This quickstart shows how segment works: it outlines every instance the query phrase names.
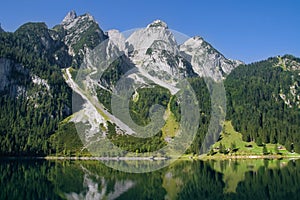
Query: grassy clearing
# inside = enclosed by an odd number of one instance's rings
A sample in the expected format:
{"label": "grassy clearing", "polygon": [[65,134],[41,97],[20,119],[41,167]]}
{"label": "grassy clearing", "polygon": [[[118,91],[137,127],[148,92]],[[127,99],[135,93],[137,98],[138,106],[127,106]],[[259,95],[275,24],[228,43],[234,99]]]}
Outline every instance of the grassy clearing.
{"label": "grassy clearing", "polygon": [[[232,150],[232,146],[235,145],[237,150],[238,151],[234,152],[230,151],[228,155],[239,155],[237,156],[243,155],[247,156],[248,155],[263,155],[263,146],[259,146],[254,142],[246,142],[242,140],[242,134],[238,132],[235,131],[231,123],[231,121],[226,121],[224,124],[224,128],[219,141],[213,145],[213,147],[217,153],[215,156],[220,156],[224,155],[219,153],[218,154],[217,149],[220,145],[221,142],[225,147],[226,149],[231,148]],[[277,145],[277,147],[283,147],[280,149],[278,149],[279,153],[283,156],[298,156],[300,155],[296,153],[292,153],[286,150],[284,146],[280,144],[265,144],[269,154],[275,154],[276,150],[275,150]]]}
{"label": "grassy clearing", "polygon": [[173,113],[171,112],[170,107],[170,103],[169,101],[168,106],[165,115],[166,122],[163,128],[162,129],[163,136],[164,138],[168,137],[171,138],[175,137],[176,134],[179,129],[179,123],[177,122],[175,117]]}

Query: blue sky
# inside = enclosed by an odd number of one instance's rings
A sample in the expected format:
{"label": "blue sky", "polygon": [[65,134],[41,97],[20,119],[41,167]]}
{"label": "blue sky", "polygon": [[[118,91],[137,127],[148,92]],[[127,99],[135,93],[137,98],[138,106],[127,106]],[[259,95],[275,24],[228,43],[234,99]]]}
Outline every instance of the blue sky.
{"label": "blue sky", "polygon": [[124,0],[108,0],[104,1],[92,0],[78,0],[74,1],[66,0],[29,0],[25,1],[13,0],[1,2],[0,13],[0,22],[5,30],[10,31],[16,30],[22,24],[29,21],[45,21],[49,27],[59,24],[69,10],[75,10],[79,15],[88,12],[94,16],[103,30],[116,29],[123,31],[135,28],[144,27],[155,19],[161,19],[165,21],[170,28],[190,36],[200,35],[228,58],[237,59],[247,62],[247,63],[267,58],[271,56],[290,54],[300,57],[300,1],[296,0],[252,0],[247,1],[239,0],[210,0],[205,1],[199,0],[190,1],[146,0],[132,0],[128,1]]}

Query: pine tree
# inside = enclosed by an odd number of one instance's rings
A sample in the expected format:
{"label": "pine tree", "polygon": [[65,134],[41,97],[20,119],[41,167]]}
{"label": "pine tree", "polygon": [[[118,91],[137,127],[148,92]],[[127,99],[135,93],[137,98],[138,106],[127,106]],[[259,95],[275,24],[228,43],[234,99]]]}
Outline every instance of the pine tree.
{"label": "pine tree", "polygon": [[268,155],[268,151],[266,145],[264,145],[263,148],[263,155]]}

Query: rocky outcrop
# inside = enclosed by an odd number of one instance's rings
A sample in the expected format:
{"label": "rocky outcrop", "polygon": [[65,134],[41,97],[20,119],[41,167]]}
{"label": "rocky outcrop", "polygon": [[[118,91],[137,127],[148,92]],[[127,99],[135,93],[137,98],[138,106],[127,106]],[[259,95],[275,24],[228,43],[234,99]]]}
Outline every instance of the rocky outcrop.
{"label": "rocky outcrop", "polygon": [[18,64],[11,60],[3,58],[0,58],[0,92],[4,92],[8,93],[12,96],[18,96],[24,93],[25,91],[26,84],[25,84],[29,79],[29,75],[28,70],[25,69],[22,65]]}
{"label": "rocky outcrop", "polygon": [[79,67],[83,60],[84,55],[87,53],[87,49],[93,49],[103,41],[108,38],[100,28],[98,24],[92,16],[89,13],[79,16],[73,11],[70,11],[67,15],[62,22],[60,26],[62,26],[64,34],[62,41],[68,46],[69,50],[69,55],[73,56],[73,66]]}
{"label": "rocky outcrop", "polygon": [[168,29],[168,25],[164,22],[160,20],[156,20],[149,24],[146,28],[135,31],[126,41],[126,45],[128,52],[128,54],[132,61],[139,67],[143,68],[150,74],[168,82],[172,82],[185,77],[190,77],[196,74],[202,77],[204,76],[209,77],[215,80],[221,80],[235,68],[243,62],[227,59],[202,38],[200,37],[196,37],[190,38],[182,44],[180,46],[177,42],[172,31]]}
{"label": "rocky outcrop", "polygon": [[185,42],[180,46],[181,55],[187,59],[192,65],[194,70],[199,76],[204,77],[210,77],[216,80],[221,80],[235,68],[242,63],[241,61],[231,60],[227,59],[202,38],[198,36],[191,38]]}

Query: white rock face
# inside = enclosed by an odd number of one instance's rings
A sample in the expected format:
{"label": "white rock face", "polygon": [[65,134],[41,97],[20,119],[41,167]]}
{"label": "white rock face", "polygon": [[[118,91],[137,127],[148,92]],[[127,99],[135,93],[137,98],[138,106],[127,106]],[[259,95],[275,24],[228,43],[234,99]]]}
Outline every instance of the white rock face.
{"label": "white rock face", "polygon": [[182,78],[187,76],[187,70],[185,64],[180,56],[178,46],[175,37],[169,29],[166,23],[160,20],[156,20],[143,29],[140,29],[131,34],[126,41],[126,46],[128,53],[129,57],[139,70],[140,74],[158,84],[169,89],[173,94],[176,90],[175,86],[177,81]]}
{"label": "white rock face", "polygon": [[119,48],[120,51],[125,51],[125,44],[126,40],[124,36],[117,30],[109,30],[107,33],[108,36],[110,41]]}
{"label": "white rock face", "polygon": [[61,24],[64,25],[69,24],[77,18],[77,15],[75,11],[70,11],[65,17],[62,22]]}
{"label": "white rock face", "polygon": [[193,75],[194,72],[202,77],[204,76],[213,78],[215,80],[221,80],[235,68],[243,62],[241,62],[227,59],[210,45],[200,37],[194,37],[189,39],[181,45],[178,45],[174,36],[168,28],[167,24],[160,20],[156,20],[145,28],[136,31],[125,41],[127,42],[126,46],[129,53],[128,54],[130,58],[137,67],[142,68],[151,75],[156,77],[164,81],[172,84],[179,79]]}
{"label": "white rock face", "polygon": [[[96,37],[95,41],[93,42],[98,43],[99,43],[107,38],[106,37],[101,29],[100,29],[98,24],[93,17],[89,14],[88,13],[77,17],[76,12],[72,11],[67,14],[67,15],[61,24],[65,30],[66,34],[63,40],[65,41],[63,41],[69,48],[69,53],[72,57],[76,55],[74,54],[79,52],[75,52],[74,47],[83,37],[89,37],[89,39],[92,37]],[[92,31],[92,35],[85,35],[88,31]],[[84,52],[81,53],[85,54],[84,49],[79,49]],[[84,47],[88,47],[86,43]],[[99,38],[100,41],[96,40]]]}
{"label": "white rock face", "polygon": [[147,26],[147,28],[156,27],[157,28],[161,28],[168,29],[168,25],[164,22],[158,19],[158,20],[153,21],[152,23]]}
{"label": "white rock face", "polygon": [[[280,97],[285,103],[287,105],[291,108],[293,107],[300,108],[300,85],[297,80],[298,78],[299,77],[294,77],[294,75],[291,76],[292,82],[293,83],[289,86],[289,90],[288,92],[284,92],[281,88],[281,90],[279,94]],[[294,70],[299,70],[300,64],[300,63],[291,60],[286,58],[282,58],[284,59],[280,59],[278,65],[277,63],[277,67],[282,66],[280,67],[285,66],[286,69],[289,70],[293,71]],[[300,76],[300,74],[297,75]]]}
{"label": "white rock face", "polygon": [[[85,55],[83,59],[87,69],[94,71],[92,75],[100,74],[109,66],[105,66],[124,55],[137,69],[132,71],[132,74],[127,74],[136,82],[143,84],[149,80],[168,89],[174,94],[177,90],[176,85],[178,81],[185,78],[194,76],[209,77],[217,81],[223,80],[223,78],[242,62],[227,59],[210,45],[200,37],[194,37],[189,39],[179,46],[172,32],[166,23],[160,20],[155,20],[144,28],[134,31],[127,39],[117,30],[109,30],[105,36],[100,28],[95,30],[101,35],[101,41],[98,41],[100,45],[93,49],[85,48],[80,50],[80,54]],[[69,47],[69,53],[75,56],[73,46],[77,44],[81,38],[84,32],[96,23],[93,18],[88,14],[76,17],[76,13],[70,12],[65,18],[62,24],[67,33],[64,41]],[[107,89],[113,89],[114,85],[108,81],[102,80],[100,76],[96,81],[89,77],[85,82],[87,86],[91,86],[91,91],[93,85],[98,84]],[[126,71],[123,65],[118,66],[123,67],[120,71]]]}
{"label": "white rock face", "polygon": [[50,87],[47,81],[48,80],[42,79],[39,77],[35,75],[34,75],[30,78],[32,78],[32,82],[35,84],[40,85],[44,87],[48,90],[50,90]]}
{"label": "white rock face", "polygon": [[243,63],[239,61],[230,60],[226,59],[223,55],[216,50],[209,44],[202,39],[204,38],[197,36],[192,38],[191,38],[185,42],[180,46],[180,50],[182,54],[192,65],[194,70],[199,76],[204,77],[210,77],[216,80],[223,80],[224,76],[228,74],[236,67]]}
{"label": "white rock face", "polygon": [[136,57],[145,55],[148,48],[156,41],[161,41],[165,42],[168,46],[170,51],[176,53],[178,50],[176,41],[172,33],[167,27],[166,23],[165,23],[161,21],[157,20],[152,23],[148,25],[146,29],[140,29],[136,31],[126,40],[127,44],[128,51],[135,54],[133,55]]}

